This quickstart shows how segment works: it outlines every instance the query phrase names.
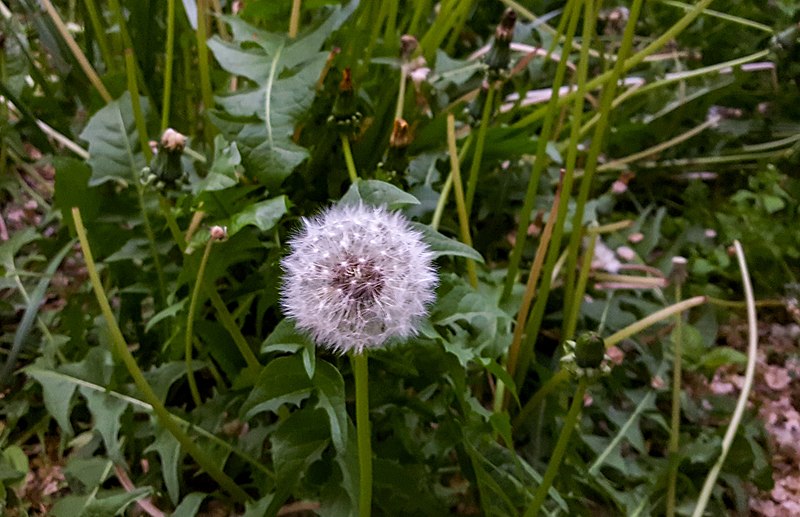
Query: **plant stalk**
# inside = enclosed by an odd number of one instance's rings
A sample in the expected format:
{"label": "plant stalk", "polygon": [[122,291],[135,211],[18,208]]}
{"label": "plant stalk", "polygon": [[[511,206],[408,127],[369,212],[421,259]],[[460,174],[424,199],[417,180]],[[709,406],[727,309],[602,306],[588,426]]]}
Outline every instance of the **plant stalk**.
{"label": "plant stalk", "polygon": [[72,207],[73,218],[92,286],[97,300],[109,330],[114,351],[124,364],[135,384],[143,396],[144,401],[151,405],[160,422],[176,439],[184,450],[226,491],[239,501],[250,501],[249,495],[232,479],[182,430],[148,383],[130,351],[115,319],[98,274],[89,245],[85,228],[83,225],[79,207]]}
{"label": "plant stalk", "polygon": [[359,517],[367,517],[371,516],[372,494],[372,465],[371,432],[369,416],[368,381],[368,360],[366,352],[352,355],[352,361],[355,380],[356,400],[356,420],[359,468]]}

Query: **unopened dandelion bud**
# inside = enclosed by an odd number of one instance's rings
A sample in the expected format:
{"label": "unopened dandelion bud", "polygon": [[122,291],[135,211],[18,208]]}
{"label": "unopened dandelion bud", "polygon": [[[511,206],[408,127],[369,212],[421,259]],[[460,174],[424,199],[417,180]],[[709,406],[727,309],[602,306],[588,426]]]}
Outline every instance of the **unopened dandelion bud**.
{"label": "unopened dandelion bud", "polygon": [[587,332],[580,335],[574,340],[568,340],[563,343],[564,354],[561,361],[564,368],[578,378],[595,379],[602,375],[610,372],[610,366],[611,358],[607,355],[604,340],[596,332]]}
{"label": "unopened dandelion bud", "polygon": [[485,60],[491,74],[499,74],[507,71],[511,57],[510,45],[513,39],[516,14],[511,7],[505,10],[501,20],[496,29],[494,41]]}
{"label": "unopened dandelion bud", "polygon": [[227,239],[228,234],[226,226],[212,226],[210,229],[210,238],[213,240],[219,241]]}
{"label": "unopened dandelion bud", "polygon": [[688,261],[685,257],[679,256],[675,256],[672,260],[672,270],[670,274],[670,281],[675,284],[682,285],[686,280],[688,276]]}
{"label": "unopened dandelion bud", "polygon": [[413,140],[410,128],[407,122],[401,118],[397,118],[394,122],[389,144],[393,148],[406,148]]}
{"label": "unopened dandelion bud", "polygon": [[351,69],[345,68],[342,74],[342,78],[339,84],[339,92],[333,106],[331,114],[327,121],[332,124],[341,132],[347,134],[352,134],[356,133],[360,125],[363,115],[358,109],[352,81]]}
{"label": "unopened dandelion bud", "polygon": [[159,190],[176,188],[186,180],[187,176],[181,162],[182,154],[186,144],[186,136],[171,128],[164,131],[160,140],[157,144],[152,163],[142,171],[142,183],[155,186]]}
{"label": "unopened dandelion bud", "polygon": [[409,61],[414,53],[417,49],[419,44],[417,38],[412,35],[405,35],[401,36],[400,43],[400,58],[404,63]]}

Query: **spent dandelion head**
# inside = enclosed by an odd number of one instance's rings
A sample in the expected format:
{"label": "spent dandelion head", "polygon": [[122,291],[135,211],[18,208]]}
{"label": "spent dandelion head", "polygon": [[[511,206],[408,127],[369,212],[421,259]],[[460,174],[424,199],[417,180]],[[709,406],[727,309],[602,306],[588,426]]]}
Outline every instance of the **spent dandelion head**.
{"label": "spent dandelion head", "polygon": [[367,349],[380,347],[390,342],[402,340],[416,334],[420,319],[427,313],[427,305],[433,300],[437,278],[432,263],[433,255],[419,233],[413,230],[403,215],[380,208],[360,204],[333,206],[314,218],[304,219],[303,227],[290,241],[290,254],[281,261],[285,274],[282,290],[282,305],[287,316],[294,320],[297,328],[310,334],[318,344],[341,353],[349,352],[360,353]]}

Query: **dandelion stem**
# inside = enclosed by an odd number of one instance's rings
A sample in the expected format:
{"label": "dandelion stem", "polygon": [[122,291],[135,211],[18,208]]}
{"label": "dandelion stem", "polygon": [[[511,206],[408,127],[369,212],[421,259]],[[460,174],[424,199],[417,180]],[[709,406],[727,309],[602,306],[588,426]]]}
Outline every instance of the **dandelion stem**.
{"label": "dandelion stem", "polygon": [[[455,188],[455,194],[461,237],[462,242],[471,247],[472,243],[469,227],[469,218],[466,209],[463,186],[461,179],[459,161],[456,148],[455,129],[455,119],[451,112],[447,117],[447,139],[451,165],[451,174],[453,178],[453,184]],[[476,267],[473,260],[466,259],[467,270],[471,286],[476,288],[478,283]]]}
{"label": "dandelion stem", "polygon": [[366,352],[352,355],[352,361],[355,379],[356,401],[356,420],[359,466],[359,517],[369,517],[371,513],[372,487],[372,466],[371,433],[369,415],[368,384],[368,360]]}
{"label": "dandelion stem", "polygon": [[540,484],[535,493],[533,501],[524,515],[526,517],[533,517],[538,515],[548,492],[557,473],[573,430],[577,422],[583,402],[583,397],[587,387],[587,383],[586,379],[581,379],[573,397],[572,402],[554,450]]}
{"label": "dandelion stem", "polygon": [[194,403],[199,406],[202,402],[192,369],[192,349],[193,323],[200,291],[202,286],[204,273],[213,243],[215,239],[209,238],[204,250],[198,270],[195,284],[191,298],[187,318],[185,338],[185,360],[187,371],[187,378]]}
{"label": "dandelion stem", "polygon": [[112,98],[102,81],[70,33],[67,27],[50,1],[51,0],[41,0],[42,4],[56,27],[57,30],[70,50],[76,60],[84,73],[97,91],[106,103],[110,103]]}
{"label": "dandelion stem", "polygon": [[351,183],[356,183],[359,179],[356,170],[353,158],[350,144],[348,136],[344,134],[341,134],[340,137],[342,144],[343,151],[347,168]]}
{"label": "dandelion stem", "polygon": [[166,130],[169,125],[169,121],[171,113],[171,96],[173,80],[174,49],[175,41],[175,0],[167,0],[167,29],[165,55],[163,94],[162,109],[161,131]]}
{"label": "dandelion stem", "polygon": [[246,492],[224,472],[222,468],[207,455],[180,427],[178,423],[169,412],[150,386],[130,351],[118,326],[103,288],[96,268],[88,241],[86,230],[83,224],[79,208],[73,206],[72,211],[73,218],[92,286],[97,300],[109,329],[115,354],[120,358],[131,376],[136,386],[143,395],[142,399],[151,406],[159,421],[176,439],[184,450],[224,489],[230,493],[235,499],[242,501],[251,500]]}
{"label": "dandelion stem", "polygon": [[[670,457],[670,464],[668,476],[668,487],[666,505],[666,517],[673,517],[675,513],[677,472],[679,464],[677,456],[679,445],[680,419],[680,402],[682,371],[682,353],[681,349],[682,327],[682,314],[678,313],[675,317],[675,326],[673,336],[673,376],[671,390],[672,403],[671,408],[671,425],[668,449]],[[675,285],[675,300],[680,302],[682,295],[682,286],[679,280]]]}
{"label": "dandelion stem", "polygon": [[700,517],[704,512],[717,478],[727,456],[744,413],[753,384],[756,366],[758,337],[755,304],[750,277],[743,249],[739,241],[734,241],[734,244],[741,273],[747,307],[748,335],[748,361],[745,373],[744,383],[732,417],[723,439],[721,453],[708,475],[703,486],[695,508],[692,517]]}
{"label": "dandelion stem", "polygon": [[472,213],[472,208],[477,185],[480,168],[489,121],[493,108],[495,88],[494,83],[490,83],[488,87],[479,127],[476,146],[471,165],[467,183],[466,202],[466,210],[468,215]]}
{"label": "dandelion stem", "polygon": [[293,0],[292,5],[290,17],[289,29],[288,34],[289,38],[293,39],[297,36],[299,29],[299,24],[301,9],[301,0]]}

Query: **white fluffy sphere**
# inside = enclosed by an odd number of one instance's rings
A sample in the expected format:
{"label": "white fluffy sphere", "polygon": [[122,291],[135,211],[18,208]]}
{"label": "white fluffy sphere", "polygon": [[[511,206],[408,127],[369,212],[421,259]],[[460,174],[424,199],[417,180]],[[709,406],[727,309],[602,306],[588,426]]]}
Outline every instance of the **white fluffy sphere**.
{"label": "white fluffy sphere", "polygon": [[403,215],[380,208],[359,204],[334,206],[315,217],[303,220],[304,226],[289,242],[291,253],[281,261],[285,273],[282,291],[282,305],[285,313],[295,321],[297,328],[310,334],[318,344],[340,353],[361,353],[364,349],[380,347],[390,342],[402,340],[416,334],[419,321],[426,313],[426,307],[435,297],[437,278],[432,262],[434,256],[418,232],[413,230]]}

